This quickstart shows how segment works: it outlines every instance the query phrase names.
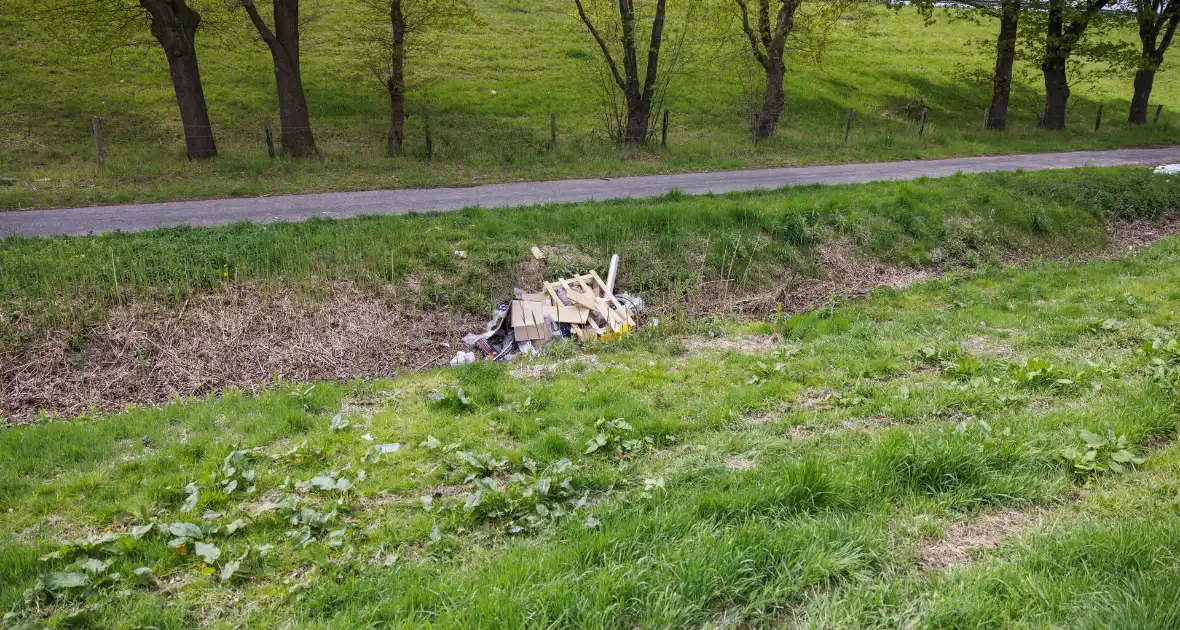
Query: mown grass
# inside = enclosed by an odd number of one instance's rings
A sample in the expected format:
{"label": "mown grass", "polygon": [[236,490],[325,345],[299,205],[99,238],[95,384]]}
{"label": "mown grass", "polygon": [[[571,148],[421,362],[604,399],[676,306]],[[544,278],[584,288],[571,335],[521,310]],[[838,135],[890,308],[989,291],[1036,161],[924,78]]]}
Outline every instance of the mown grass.
{"label": "mown grass", "polygon": [[[787,85],[788,105],[775,140],[752,147],[748,127],[760,81],[739,27],[728,12],[720,25],[696,33],[665,104],[672,112],[668,149],[620,150],[605,140],[597,95],[596,51],[567,0],[522,3],[500,0],[481,3],[482,24],[465,32],[430,35],[412,64],[408,156],[391,160],[383,157],[388,102],[349,29],[358,22],[356,6],[336,0],[318,2],[302,39],[304,79],[322,160],[268,160],[261,128],[264,115],[277,120],[270,58],[242,15],[211,9],[206,17],[211,30],[199,38],[202,71],[221,158],[193,164],[185,160],[174,99],[159,49],[151,41],[88,55],[49,36],[50,29],[29,20],[37,3],[14,0],[13,9],[0,16],[0,98],[0,175],[21,180],[0,188],[0,209],[319,191],[467,184],[498,181],[597,176],[1164,144],[1177,141],[1173,113],[1178,87],[1168,62],[1157,76],[1152,102],[1166,105],[1160,125],[1126,126],[1131,75],[1075,84],[1067,131],[1047,133],[1035,129],[1041,88],[1032,65],[1030,82],[1018,84],[1007,133],[983,133],[980,129],[991,85],[965,78],[965,71],[988,70],[994,62],[986,48],[995,38],[994,23],[941,22],[926,28],[914,10],[886,11],[842,23],[821,67],[793,58]],[[917,138],[917,121],[889,116],[880,108],[922,98],[931,108],[925,136]],[[96,115],[104,119],[107,167],[95,168],[89,121]],[[435,160],[426,162],[421,115],[428,95],[432,113]],[[558,114],[558,151],[549,151],[549,113]],[[849,142],[842,141],[849,107],[858,111]],[[1098,104],[1105,105],[1106,119],[1100,131],[1093,129]],[[1131,28],[1117,37],[1137,43]]]}
{"label": "mown grass", "polygon": [[[1177,328],[1180,240],[1170,238],[1127,260],[1079,265],[1050,264],[946,278],[815,313],[737,327],[662,325],[590,355],[568,348],[542,360],[539,379],[520,378],[507,365],[481,364],[372,382],[281,385],[255,396],[240,392],[64,422],[44,422],[0,431],[0,607],[55,625],[83,623],[101,627],[284,626],[318,628],[393,625],[455,627],[681,627],[715,623],[764,626],[793,622],[812,627],[1041,627],[1046,625],[1159,626],[1175,620],[1177,469],[1175,380],[1147,378],[1148,365],[1176,368],[1174,355],[1137,353],[1144,340],[1169,337]],[[990,510],[1043,510],[1052,517],[962,568],[919,572],[918,551],[953,524]],[[54,588],[49,572],[79,573],[82,557],[36,560],[65,540],[149,523],[157,529],[119,551],[89,551],[111,563],[85,582],[150,566],[158,583]],[[1081,482],[1055,454],[1078,441],[1076,429],[1109,426],[1148,460],[1140,469]],[[224,553],[210,564],[169,547],[168,522],[226,524],[241,518],[240,531],[202,534]],[[257,491],[221,492],[223,457],[245,448]],[[305,512],[259,512],[263,503],[289,495],[319,515],[334,512],[325,526],[307,526]],[[355,482],[348,491],[317,490],[299,484],[325,472]],[[750,353],[709,349],[708,334],[759,342]],[[1029,358],[1052,361],[1054,379],[1017,378]],[[372,459],[371,445],[399,441],[401,450]],[[241,556],[241,567],[228,581],[218,577],[228,561]],[[191,511],[182,510],[192,482],[199,492]]]}
{"label": "mown grass", "polygon": [[767,282],[777,286],[788,271],[815,274],[814,247],[842,238],[867,258],[917,266],[958,264],[978,268],[1015,254],[1058,255],[1097,249],[1106,243],[1105,221],[1118,218],[1161,218],[1180,204],[1180,189],[1175,178],[1156,176],[1142,167],[1051,172],[986,174],[898,183],[808,187],[700,197],[671,194],[663,198],[492,210],[472,208],[452,213],[256,225],[245,223],[219,228],[174,228],[139,234],[108,234],[91,238],[7,238],[0,243],[0,341],[10,344],[46,330],[73,330],[79,339],[114,306],[141,299],[179,310],[191,297],[241,282],[293,286],[314,294],[336,280],[352,281],[378,292],[393,286],[400,305],[484,312],[519,283],[533,244],[554,248],[542,273],[553,278],[604,266],[611,253],[622,253],[622,286],[656,301],[667,295],[671,304],[705,282],[728,279],[735,294]]}

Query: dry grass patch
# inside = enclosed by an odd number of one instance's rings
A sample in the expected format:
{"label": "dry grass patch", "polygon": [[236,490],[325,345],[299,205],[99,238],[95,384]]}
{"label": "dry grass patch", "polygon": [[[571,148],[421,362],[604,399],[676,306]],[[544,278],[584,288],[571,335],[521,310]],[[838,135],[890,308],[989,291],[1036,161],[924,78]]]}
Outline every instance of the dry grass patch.
{"label": "dry grass patch", "polygon": [[978,551],[998,547],[1002,540],[1043,520],[1043,512],[1039,510],[1010,509],[992,513],[980,515],[970,520],[954,524],[945,529],[941,537],[924,545],[920,552],[920,565],[925,570],[936,570],[967,565],[974,561]]}
{"label": "dry grass patch", "polygon": [[42,409],[67,417],[92,407],[111,411],[129,404],[155,404],[177,396],[203,395],[231,385],[254,390],[259,383],[347,379],[359,376],[372,377],[445,364],[452,352],[448,341],[479,325],[474,317],[458,313],[423,313],[403,309],[395,301],[361,291],[349,283],[337,283],[316,297],[288,289],[266,289],[246,285],[194,299],[177,313],[143,303],[117,308],[106,322],[89,332],[79,348],[72,345],[64,332],[22,347],[13,361],[0,365],[0,410],[14,419],[28,419]]}

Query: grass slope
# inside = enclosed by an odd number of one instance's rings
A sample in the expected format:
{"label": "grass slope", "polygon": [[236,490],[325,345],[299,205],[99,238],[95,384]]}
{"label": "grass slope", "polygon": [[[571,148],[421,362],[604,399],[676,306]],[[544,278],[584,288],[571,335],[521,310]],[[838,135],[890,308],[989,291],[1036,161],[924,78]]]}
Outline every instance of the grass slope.
{"label": "grass slope", "polygon": [[[170,229],[141,234],[109,234],[98,237],[10,238],[0,241],[0,350],[50,331],[67,330],[80,341],[88,327],[104,322],[110,308],[138,300],[179,311],[190,298],[240,283],[295,287],[312,295],[343,279],[380,294],[393,286],[397,306],[483,313],[515,286],[542,279],[527,277],[532,272],[550,279],[602,266],[613,251],[623,253],[621,285],[669,308],[707,282],[729,279],[734,295],[769,282],[777,285],[791,272],[814,278],[817,245],[844,238],[865,258],[917,267],[958,264],[976,268],[1011,256],[1064,255],[1096,250],[1106,244],[1105,222],[1114,219],[1162,219],[1180,204],[1180,181],[1139,168],[1110,168],[1047,172],[983,174],[912,182],[810,187],[699,197],[672,194],[660,199],[557,205],[495,210],[471,208],[454,213],[312,221],[306,223]],[[541,270],[531,270],[530,247],[538,244],[554,248]],[[455,249],[469,252],[466,260],[454,256]]]}
{"label": "grass slope", "polygon": [[[15,0],[14,9],[0,16],[0,103],[0,174],[22,180],[0,188],[0,209],[206,197],[455,184],[516,180],[1127,146],[1176,142],[1171,111],[1180,90],[1168,63],[1157,76],[1153,102],[1167,105],[1161,125],[1134,129],[1123,123],[1130,93],[1130,76],[1075,86],[1067,132],[1045,133],[1035,129],[1037,84],[1021,85],[1013,104],[1011,130],[1000,134],[979,131],[990,87],[962,80],[960,71],[990,68],[987,52],[970,42],[994,40],[993,23],[942,22],[927,28],[913,10],[881,11],[873,19],[840,23],[839,35],[821,67],[797,61],[787,83],[789,102],[775,141],[753,148],[747,138],[759,79],[736,23],[697,37],[665,104],[673,113],[668,150],[619,151],[603,140],[596,94],[595,50],[567,0],[481,2],[482,25],[465,32],[431,35],[413,61],[409,156],[392,160],[382,157],[388,105],[349,28],[359,20],[356,7],[340,0],[323,0],[308,10],[317,17],[304,29],[303,54],[304,79],[323,160],[267,160],[260,121],[277,117],[270,60],[241,13],[207,12],[211,30],[200,37],[202,72],[222,157],[202,164],[185,162],[172,92],[159,51],[150,44],[85,55],[52,39],[44,26],[27,20],[29,1]],[[878,107],[922,97],[930,107],[930,126],[919,140],[916,121],[884,116]],[[104,170],[94,168],[89,119],[103,116],[108,160]],[[423,160],[422,108],[428,94],[433,112],[436,160]],[[559,148],[555,155],[548,150],[549,112],[558,113]],[[848,107],[858,111],[850,142],[843,143],[843,125]],[[1099,102],[1106,105],[1106,123],[1095,133],[1092,122]]]}
{"label": "grass slope", "polygon": [[[1128,260],[1078,266],[1044,265],[934,281],[903,292],[883,290],[870,299],[741,329],[707,325],[673,331],[664,325],[588,356],[569,347],[533,366],[476,365],[373,382],[277,387],[254,397],[244,392],[68,422],[48,422],[0,431],[0,608],[15,612],[8,621],[104,627],[280,626],[324,628],[384,625],[458,627],[683,627],[703,624],[824,627],[1162,627],[1176,623],[1180,449],[1169,443],[1177,429],[1176,311],[1180,306],[1180,240],[1169,239]],[[1047,515],[964,566],[931,572],[916,568],[922,550],[961,523],[1004,509]],[[1104,433],[1107,427],[1147,460],[1141,469],[1092,477],[1084,486],[1055,454],[1079,443],[1078,427]],[[374,456],[365,435],[403,445],[396,453]]]}

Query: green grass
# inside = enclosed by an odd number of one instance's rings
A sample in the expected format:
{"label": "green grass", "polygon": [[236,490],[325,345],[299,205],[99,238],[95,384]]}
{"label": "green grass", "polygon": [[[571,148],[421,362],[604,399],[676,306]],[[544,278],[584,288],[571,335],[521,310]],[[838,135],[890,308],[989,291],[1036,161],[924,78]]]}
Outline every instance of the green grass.
{"label": "green grass", "polygon": [[[1176,381],[1147,376],[1150,365],[1175,370],[1175,354],[1135,352],[1145,340],[1165,338],[1178,329],[1180,241],[1173,237],[1129,259],[1085,265],[1045,264],[950,277],[820,312],[741,326],[660,325],[589,355],[569,347],[539,361],[557,366],[534,381],[516,376],[509,365],[482,364],[370,382],[281,385],[253,396],[240,391],[148,409],[4,429],[0,439],[0,607],[59,626],[134,627],[354,627],[374,625],[460,627],[686,627],[712,623],[757,626],[797,623],[806,627],[1165,627],[1176,621],[1178,470]],[[1042,512],[1048,516],[959,568],[919,571],[920,550],[956,524],[999,510]],[[1101,431],[1107,424],[1147,461],[1139,469],[1082,480],[1057,459],[1059,449],[1078,444],[1077,428]],[[118,548],[38,561],[61,541],[109,531],[125,533],[151,521],[157,529]],[[223,552],[207,569],[190,542],[178,554],[160,528],[180,521],[224,529],[200,534]],[[222,493],[223,459],[235,449],[249,449],[244,469],[255,470],[255,492]],[[53,588],[49,573],[78,573],[84,554],[110,562],[81,588]],[[1030,358],[1051,361],[1071,382],[1014,378]],[[752,353],[708,349],[709,332],[761,342]],[[356,483],[346,492],[318,490],[303,484],[324,472]],[[137,587],[129,579],[93,586],[100,576],[126,575],[149,566],[159,582]],[[266,501],[292,496],[314,513],[258,512]],[[362,434],[404,446],[375,460]],[[228,582],[217,577],[228,561],[242,556],[240,568]],[[194,506],[183,511],[190,482],[199,490]],[[590,453],[587,444],[601,433],[608,445]],[[223,527],[238,518],[245,526],[232,534]],[[306,523],[331,512],[326,526]],[[976,360],[962,369],[955,357]]]}
{"label": "green grass", "polygon": [[[431,35],[423,46],[434,53],[412,60],[408,157],[391,160],[382,157],[388,103],[349,33],[357,9],[339,0],[323,0],[303,37],[304,80],[322,160],[267,160],[261,118],[277,118],[270,59],[241,14],[210,11],[206,18],[221,27],[199,37],[202,74],[222,157],[194,164],[185,161],[174,99],[159,49],[150,43],[87,55],[50,39],[45,29],[16,8],[0,17],[0,99],[0,175],[22,180],[0,188],[0,209],[316,191],[469,184],[481,182],[652,173],[1165,144],[1177,141],[1173,114],[1180,88],[1168,62],[1157,76],[1153,102],[1166,105],[1161,124],[1138,128],[1124,124],[1130,91],[1130,75],[1075,86],[1067,131],[1048,133],[1035,129],[1038,86],[1021,84],[1014,99],[1010,130],[1001,134],[980,132],[990,87],[962,79],[963,71],[991,68],[986,49],[963,41],[994,41],[994,25],[942,21],[928,28],[914,11],[880,12],[874,19],[843,23],[822,67],[796,60],[787,81],[788,103],[776,140],[754,148],[748,140],[748,122],[756,103],[757,69],[735,24],[698,36],[665,105],[672,111],[669,149],[618,150],[605,141],[595,94],[594,47],[567,0],[522,3],[496,0],[481,4],[482,25],[467,32]],[[930,123],[923,138],[917,138],[917,122],[887,118],[876,108],[917,97],[930,105]],[[96,115],[104,118],[108,166],[94,167],[89,120]],[[421,114],[427,93],[431,103],[436,153],[433,163],[425,161]],[[559,147],[555,155],[548,150],[549,113],[558,114]],[[842,142],[847,108],[858,111],[849,143]],[[1100,102],[1108,113],[1101,131],[1093,131],[1094,115]],[[1134,42],[1131,30],[1118,35]]]}
{"label": "green grass", "polygon": [[[190,298],[240,284],[293,287],[314,296],[338,281],[350,281],[382,295],[393,287],[401,305],[482,313],[519,283],[539,281],[525,273],[533,244],[556,247],[538,274],[557,278],[603,265],[613,251],[623,253],[622,284],[655,304],[673,309],[678,298],[702,287],[700,283],[731,278],[733,293],[747,292],[765,282],[780,283],[784,273],[817,274],[815,248],[842,239],[868,258],[905,265],[983,267],[1011,256],[1062,255],[1094,251],[1106,245],[1105,221],[1117,218],[1161,218],[1180,205],[1180,189],[1175,178],[1155,176],[1145,168],[974,175],[912,182],[804,188],[698,197],[673,194],[660,199],[493,210],[471,208],[453,213],[257,225],[244,223],[220,228],[175,228],[140,234],[109,234],[92,238],[7,238],[0,243],[0,348],[14,346],[45,331],[66,330],[80,343],[89,327],[104,322],[110,308],[137,300],[179,310]],[[467,250],[467,259],[455,257],[454,250]]]}

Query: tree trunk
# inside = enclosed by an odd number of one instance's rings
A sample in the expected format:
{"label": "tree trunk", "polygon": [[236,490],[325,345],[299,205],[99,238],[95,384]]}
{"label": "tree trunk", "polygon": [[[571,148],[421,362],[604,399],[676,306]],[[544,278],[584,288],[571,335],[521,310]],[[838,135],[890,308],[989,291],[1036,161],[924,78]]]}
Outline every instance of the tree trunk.
{"label": "tree trunk", "polygon": [[[635,23],[636,19],[632,0],[618,0],[622,32],[624,79],[623,91],[627,111],[622,140],[627,143],[640,144],[646,140],[647,126],[650,112],[644,110],[640,85],[635,36]],[[649,68],[649,73],[653,70]]]}
{"label": "tree trunk", "polygon": [[1050,130],[1061,130],[1065,128],[1065,114],[1070,91],[1067,82],[1065,67],[1063,62],[1059,65],[1047,66],[1043,64],[1042,68],[1046,92],[1045,104],[1041,124],[1042,128]]}
{"label": "tree trunk", "polygon": [[1041,65],[1046,93],[1043,113],[1041,123],[1042,128],[1052,130],[1061,130],[1065,128],[1065,119],[1066,107],[1070,92],[1067,81],[1066,70],[1067,51],[1064,39],[1064,0],[1052,0],[1049,9],[1046,36],[1046,51]]}
{"label": "tree trunk", "polygon": [[997,47],[995,73],[993,79],[993,92],[986,125],[987,129],[1003,131],[1006,127],[1006,121],[1012,81],[1012,73],[1015,56],[1021,5],[1020,0],[1003,0],[999,34],[997,40]]}
{"label": "tree trunk", "polygon": [[284,153],[296,157],[314,156],[318,153],[310,125],[309,114],[301,79],[299,55],[299,27],[298,0],[273,0],[274,28],[273,33],[262,19],[252,0],[242,0],[242,4],[259,34],[271,51],[275,74],[281,122],[281,146]]}
{"label": "tree trunk", "polygon": [[766,81],[763,102],[758,114],[757,123],[755,129],[755,138],[759,140],[769,139],[773,136],[785,104],[785,97],[783,86],[785,75],[785,65],[782,60],[781,54],[777,56],[771,54],[768,59],[766,67]]}
{"label": "tree trunk", "polygon": [[209,119],[195,48],[195,34],[200,24],[200,15],[185,4],[184,0],[140,0],[140,5],[152,16],[151,31],[162,47],[167,57],[171,76],[184,130],[188,159],[201,159],[213,157],[217,154],[213,131]]}
{"label": "tree trunk", "polygon": [[633,106],[630,99],[628,99],[628,109],[626,123],[623,138],[624,142],[632,144],[641,144],[646,141],[650,118],[650,107],[643,107],[642,103],[636,102]]}
{"label": "tree trunk", "polygon": [[405,56],[405,20],[400,0],[391,0],[390,14],[392,29],[392,38],[390,76],[387,82],[387,87],[390,99],[390,130],[387,142],[387,155],[391,157],[403,153],[404,141],[405,101],[405,80],[404,76]]}
{"label": "tree trunk", "polygon": [[275,37],[278,45],[271,48],[274,60],[281,124],[281,145],[285,153],[294,157],[313,156],[318,153],[310,125],[309,113],[301,77],[299,43],[299,27],[298,0],[274,0]]}
{"label": "tree trunk", "polygon": [[1153,86],[1156,69],[1152,68],[1142,68],[1136,71],[1134,79],[1133,92],[1128,122],[1132,124],[1146,124],[1149,106],[1149,101]]}

